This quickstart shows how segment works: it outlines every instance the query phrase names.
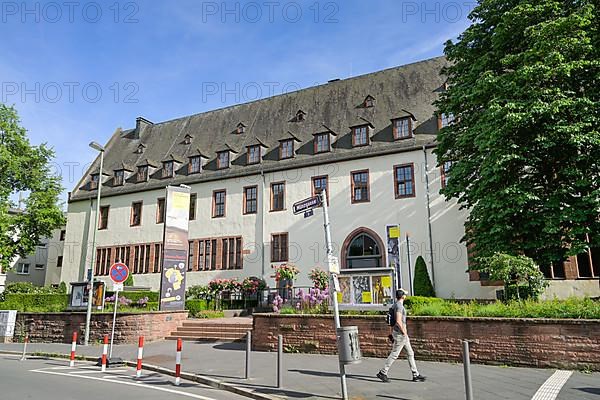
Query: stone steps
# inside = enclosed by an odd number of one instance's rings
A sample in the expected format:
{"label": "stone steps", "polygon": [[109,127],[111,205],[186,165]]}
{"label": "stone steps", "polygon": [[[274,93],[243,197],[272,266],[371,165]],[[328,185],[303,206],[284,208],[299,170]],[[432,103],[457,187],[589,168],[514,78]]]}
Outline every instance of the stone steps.
{"label": "stone steps", "polygon": [[216,341],[235,342],[245,340],[247,332],[252,330],[253,327],[251,318],[223,318],[225,319],[205,320],[195,320],[191,319],[184,321],[182,325],[178,327],[176,331],[164,338],[167,340],[176,340],[178,337],[185,341]]}

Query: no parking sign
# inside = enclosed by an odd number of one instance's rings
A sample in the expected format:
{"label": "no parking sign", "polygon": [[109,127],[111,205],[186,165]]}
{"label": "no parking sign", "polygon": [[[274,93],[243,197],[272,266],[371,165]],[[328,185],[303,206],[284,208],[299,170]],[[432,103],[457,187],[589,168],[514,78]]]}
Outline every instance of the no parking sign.
{"label": "no parking sign", "polygon": [[110,268],[109,273],[110,279],[116,284],[114,285],[122,288],[123,283],[129,276],[129,270],[127,266],[123,263],[115,263]]}

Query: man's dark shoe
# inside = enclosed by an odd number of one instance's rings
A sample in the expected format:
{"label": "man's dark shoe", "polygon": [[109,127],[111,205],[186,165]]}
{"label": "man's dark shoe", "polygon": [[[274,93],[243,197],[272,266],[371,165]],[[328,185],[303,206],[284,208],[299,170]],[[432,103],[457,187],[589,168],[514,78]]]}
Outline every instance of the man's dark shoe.
{"label": "man's dark shoe", "polygon": [[412,377],[413,382],[417,382],[418,381],[422,382],[426,380],[426,377],[420,374],[416,374],[418,375],[413,375],[413,379]]}
{"label": "man's dark shoe", "polygon": [[377,374],[377,377],[383,382],[388,383],[389,381],[389,380],[388,376],[381,371],[380,370]]}

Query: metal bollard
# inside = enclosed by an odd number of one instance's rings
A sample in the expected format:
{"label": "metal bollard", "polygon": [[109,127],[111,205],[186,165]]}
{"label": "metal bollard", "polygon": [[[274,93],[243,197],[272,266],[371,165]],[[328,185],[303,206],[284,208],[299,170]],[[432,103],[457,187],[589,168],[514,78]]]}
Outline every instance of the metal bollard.
{"label": "metal bollard", "polygon": [[282,386],[283,364],[282,360],[283,356],[283,337],[280,333],[280,335],[278,335],[278,347],[277,352],[278,350],[277,359],[277,388],[281,388]]}
{"label": "metal bollard", "polygon": [[20,361],[24,361],[26,358],[27,345],[29,341],[29,337],[27,334],[24,339],[24,343],[22,356],[20,360]]}
{"label": "metal bollard", "polygon": [[250,373],[251,362],[250,358],[251,354],[251,331],[247,331],[246,340],[246,352],[245,375],[245,379],[249,379]]}
{"label": "metal bollard", "polygon": [[472,386],[470,366],[469,343],[466,339],[462,342],[463,346],[462,350],[463,352],[464,378],[465,380],[466,400],[473,400]]}
{"label": "metal bollard", "polygon": [[175,385],[178,386],[180,385],[181,377],[180,379],[181,373],[181,361],[182,343],[182,339],[178,337],[177,342],[176,364],[175,375]]}

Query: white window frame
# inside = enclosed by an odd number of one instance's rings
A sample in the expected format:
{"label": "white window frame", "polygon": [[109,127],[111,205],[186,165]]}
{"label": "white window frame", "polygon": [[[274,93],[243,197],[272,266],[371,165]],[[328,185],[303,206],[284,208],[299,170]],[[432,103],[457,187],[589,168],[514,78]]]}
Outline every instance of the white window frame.
{"label": "white window frame", "polygon": [[[17,275],[29,275],[30,273],[30,264],[28,263],[18,263],[16,267],[15,271]],[[26,271],[25,270],[24,266],[27,266]]]}

